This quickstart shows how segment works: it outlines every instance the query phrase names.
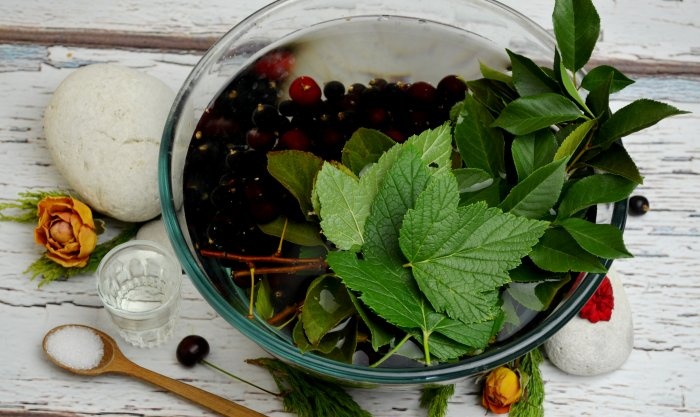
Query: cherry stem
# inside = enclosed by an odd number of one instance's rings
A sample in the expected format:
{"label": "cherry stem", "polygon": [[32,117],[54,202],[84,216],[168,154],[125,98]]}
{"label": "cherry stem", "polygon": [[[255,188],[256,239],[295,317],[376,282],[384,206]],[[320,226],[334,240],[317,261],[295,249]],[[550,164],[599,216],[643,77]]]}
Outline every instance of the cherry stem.
{"label": "cherry stem", "polygon": [[[300,265],[295,265],[279,267],[265,267],[255,268],[255,273],[259,274],[276,273],[293,273],[303,271],[322,270],[327,267],[327,263],[323,259],[317,260],[313,263],[304,263]],[[233,278],[245,277],[252,275],[251,270],[239,270],[232,273]]]}
{"label": "cherry stem", "polygon": [[199,250],[202,256],[236,261],[248,263],[253,262],[264,262],[286,264],[296,265],[303,264],[317,264],[320,262],[324,262],[323,258],[286,258],[273,255],[263,256],[247,255],[243,255],[221,251],[216,251],[205,249]]}
{"label": "cherry stem", "polygon": [[282,396],[282,394],[273,392],[257,385],[239,377],[211,363],[204,359],[200,360],[200,362],[205,365],[230,377],[253,387],[271,395],[278,397]]}
{"label": "cherry stem", "polygon": [[284,323],[290,316],[294,315],[298,311],[302,304],[303,303],[295,303],[297,304],[290,305],[286,307],[282,310],[275,314],[270,318],[267,321],[268,324],[275,326],[279,324]]}

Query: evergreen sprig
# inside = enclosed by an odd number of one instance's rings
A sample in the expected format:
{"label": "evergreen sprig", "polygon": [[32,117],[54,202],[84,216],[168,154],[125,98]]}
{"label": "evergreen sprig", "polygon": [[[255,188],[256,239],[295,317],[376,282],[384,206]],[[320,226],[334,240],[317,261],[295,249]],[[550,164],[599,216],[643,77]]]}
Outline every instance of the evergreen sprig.
{"label": "evergreen sprig", "polygon": [[541,352],[539,348],[535,348],[519,359],[519,364],[516,369],[521,373],[521,379],[527,381],[524,385],[521,400],[514,404],[509,411],[509,417],[544,417],[544,400],[545,390],[543,381],[539,366],[543,359]]}
{"label": "evergreen sprig", "polygon": [[4,203],[0,203],[0,221],[9,221],[23,223],[32,223],[38,221],[37,206],[40,201],[47,197],[68,196],[68,192],[58,191],[27,191],[19,193],[19,198],[14,201]]}
{"label": "evergreen sprig", "polygon": [[421,391],[420,407],[426,409],[428,417],[445,417],[447,412],[448,402],[454,394],[455,390],[455,384],[448,385],[426,387]]}

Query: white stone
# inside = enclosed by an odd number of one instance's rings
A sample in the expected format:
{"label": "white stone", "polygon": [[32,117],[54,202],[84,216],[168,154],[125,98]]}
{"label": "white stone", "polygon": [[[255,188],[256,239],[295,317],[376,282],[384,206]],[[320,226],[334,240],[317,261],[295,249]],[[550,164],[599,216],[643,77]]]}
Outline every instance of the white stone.
{"label": "white stone", "polygon": [[59,85],[45,110],[44,127],[47,143],[55,165],[68,183],[91,208],[116,219],[128,222],[139,222],[149,220],[159,215],[161,209],[158,190],[157,163],[162,131],[176,93],[156,78],[136,70],[112,64],[94,64],[76,70]]}
{"label": "white stone", "polygon": [[594,323],[576,316],[544,344],[545,351],[550,361],[561,370],[570,374],[582,376],[591,376],[603,374],[617,369],[622,366],[629,356],[633,348],[633,322],[631,309],[621,281],[615,271],[611,269],[608,274],[613,288],[614,307],[610,321],[601,321]]}
{"label": "white stone", "polygon": [[141,226],[136,235],[135,239],[140,240],[146,240],[153,241],[159,244],[163,247],[167,249],[172,253],[173,257],[177,258],[166,231],[161,217],[150,221]]}

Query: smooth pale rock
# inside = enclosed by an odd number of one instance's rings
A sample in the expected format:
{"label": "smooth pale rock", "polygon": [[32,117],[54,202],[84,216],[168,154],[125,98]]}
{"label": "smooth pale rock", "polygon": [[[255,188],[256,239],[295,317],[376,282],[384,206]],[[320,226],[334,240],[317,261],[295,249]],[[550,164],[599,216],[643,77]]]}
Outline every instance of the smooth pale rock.
{"label": "smooth pale rock", "polygon": [[45,111],[44,120],[44,129],[48,146],[55,164],[68,183],[91,208],[119,220],[129,222],[147,221],[159,215],[160,209],[157,174],[157,161],[163,128],[175,96],[174,92],[160,80],[138,71],[113,64],[95,64],[78,69],[65,79],[56,90]]}
{"label": "smooth pale rock", "polygon": [[161,217],[146,223],[140,227],[136,235],[135,239],[140,240],[149,240],[158,243],[165,248],[171,251],[172,255],[176,258],[175,252],[168,236]]}
{"label": "smooth pale rock", "polygon": [[614,307],[610,321],[601,321],[594,323],[576,316],[544,344],[545,350],[551,362],[561,370],[570,374],[582,376],[591,376],[606,373],[617,369],[625,363],[633,348],[633,322],[631,308],[620,279],[615,271],[611,269],[608,274],[613,289]]}

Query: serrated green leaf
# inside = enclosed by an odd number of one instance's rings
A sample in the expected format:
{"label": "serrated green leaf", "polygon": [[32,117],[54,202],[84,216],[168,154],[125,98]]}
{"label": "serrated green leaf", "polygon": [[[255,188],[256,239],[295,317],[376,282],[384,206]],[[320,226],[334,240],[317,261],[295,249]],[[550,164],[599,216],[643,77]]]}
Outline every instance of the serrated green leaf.
{"label": "serrated green leaf", "polygon": [[565,67],[574,72],[582,68],[589,60],[599,36],[600,28],[600,18],[591,0],[556,0],[553,13],[553,26],[558,48],[561,53],[562,61]]}
{"label": "serrated green leaf", "polygon": [[491,127],[493,118],[487,109],[473,98],[470,94],[464,101],[462,109],[455,126],[455,141],[459,152],[467,168],[481,169],[487,172],[493,177],[499,177],[504,170],[503,163],[504,140],[500,131]]}
{"label": "serrated green leaf", "polygon": [[582,112],[574,102],[558,94],[550,93],[545,93],[537,95],[519,98],[508,104],[503,110],[495,121],[493,126],[500,127],[515,135],[525,135],[548,127],[558,123],[574,120],[582,117]]}
{"label": "serrated green leaf", "polygon": [[345,363],[352,364],[354,355],[357,349],[358,327],[357,320],[351,320],[345,327],[330,334],[329,336],[337,334],[337,338],[336,347],[323,356],[329,359]]}
{"label": "serrated green leaf", "polygon": [[338,278],[328,275],[324,275],[314,279],[307,290],[300,318],[306,335],[311,344],[317,345],[324,336],[356,311],[345,287]]}
{"label": "serrated green leaf", "polygon": [[315,178],[323,163],[323,160],[311,153],[293,150],[267,152],[267,159],[268,157],[267,168],[268,172],[288,190],[297,200],[303,213],[307,216],[314,209],[312,205],[311,198]]}
{"label": "serrated green leaf", "polygon": [[343,148],[342,153],[342,163],[359,176],[363,168],[370,164],[378,161],[382,154],[395,145],[397,143],[383,133],[377,130],[364,128],[358,128],[351,136]]}
{"label": "serrated green leaf", "polygon": [[315,185],[315,192],[318,196],[320,204],[320,225],[325,236],[339,248],[345,250],[358,250],[364,242],[363,232],[366,219],[369,214],[369,207],[374,195],[367,182],[362,182],[343,166],[325,162],[318,174]]}
{"label": "serrated green leaf", "polygon": [[303,353],[314,351],[320,354],[326,354],[332,352],[335,348],[338,342],[339,334],[337,333],[326,337],[316,344],[312,344],[307,337],[304,331],[302,321],[297,321],[292,331],[292,339],[294,343],[300,350]]}
{"label": "serrated green leaf", "polygon": [[489,173],[483,170],[475,168],[459,168],[457,169],[453,169],[452,172],[457,181],[459,193],[469,193],[478,191],[488,187],[494,183],[494,179]]}
{"label": "serrated green leaf", "polygon": [[587,120],[578,125],[563,141],[557,150],[554,156],[554,160],[557,160],[570,157],[575,154],[577,149],[584,143],[589,136],[589,133],[596,124],[596,120]]}
{"label": "serrated green leaf", "polygon": [[547,93],[559,93],[560,89],[555,80],[550,77],[535,63],[531,59],[513,52],[507,49],[507,52],[510,57],[512,67],[513,81],[514,86],[517,91],[522,97]]}
{"label": "serrated green leaf", "polygon": [[437,311],[446,311],[449,316],[466,323],[481,322],[494,319],[498,311],[498,288],[509,280],[507,270],[517,266],[545,229],[547,223],[510,215],[482,204],[458,207],[457,182],[452,175],[433,176],[426,189],[418,198],[414,209],[409,210],[405,216],[399,239],[401,249],[406,258],[420,288]]}
{"label": "serrated green leaf", "polygon": [[508,85],[513,85],[513,78],[501,71],[495,69],[480,61],[480,71],[482,75],[485,79],[501,82]]}
{"label": "serrated green leaf", "polygon": [[509,193],[499,206],[504,211],[516,215],[534,219],[540,218],[549,212],[558,200],[563,186],[566,179],[566,167],[567,159],[561,159],[550,163],[537,169],[533,173],[513,187]]}
{"label": "serrated green leaf", "polygon": [[538,282],[552,280],[560,280],[564,279],[563,274],[550,271],[546,271],[536,267],[536,266],[531,263],[524,263],[509,271],[510,277],[512,282]]}
{"label": "serrated green leaf", "polygon": [[357,298],[352,292],[348,291],[348,294],[356,309],[360,318],[370,331],[370,340],[373,350],[377,352],[380,348],[389,344],[395,339],[394,333],[385,328],[386,326],[385,321],[375,315],[372,315],[370,311],[367,311],[367,307],[360,301]]}
{"label": "serrated green leaf", "polygon": [[635,163],[624,147],[624,146],[618,143],[615,143],[604,152],[598,153],[600,154],[585,163],[590,166],[604,172],[621,176],[638,184],[643,184],[643,179]]}
{"label": "serrated green leaf", "polygon": [[544,129],[525,135],[516,137],[511,146],[511,152],[518,176],[518,180],[522,181],[533,172],[537,169],[553,161],[554,155],[558,146],[553,132],[549,129]]}
{"label": "serrated green leaf", "polygon": [[448,122],[442,125],[433,129],[427,129],[417,135],[412,136],[401,146],[406,147],[414,146],[419,152],[419,155],[426,165],[436,168],[437,173],[450,169],[452,160],[452,141],[451,126]]}
{"label": "serrated green leaf", "polygon": [[[602,65],[592,69],[586,74],[581,83],[582,87],[590,92],[602,86],[607,85],[607,91],[611,94],[617,92],[634,83],[634,81],[612,66]],[[608,82],[611,78],[612,82]]]}
{"label": "serrated green leaf", "polygon": [[620,176],[609,174],[595,174],[576,181],[564,191],[557,213],[557,219],[563,219],[596,204],[607,203],[613,203],[627,198],[636,187],[636,183]]}
{"label": "serrated green leaf", "polygon": [[412,208],[418,196],[424,189],[430,176],[429,170],[415,148],[409,147],[403,148],[398,157],[387,173],[371,205],[370,214],[365,226],[366,243],[362,252],[371,257],[398,259],[401,257],[398,241],[399,232],[404,216],[408,209]]}
{"label": "serrated green leaf", "polygon": [[302,246],[323,246],[324,242],[321,238],[321,233],[317,224],[308,222],[299,222],[287,220],[281,216],[271,222],[257,225],[263,233],[273,236],[280,237],[284,236],[284,240]]}
{"label": "serrated green leaf", "polygon": [[566,230],[576,241],[581,247],[590,253],[599,257],[607,259],[614,259],[632,257],[632,255],[625,246],[623,239],[622,231],[618,228],[609,224],[600,224],[592,223],[583,219],[575,218],[568,218],[556,223]]}
{"label": "serrated green leaf", "polygon": [[647,99],[639,99],[625,106],[614,113],[611,116],[606,122],[602,124],[596,137],[595,144],[605,148],[609,147],[616,140],[654,125],[660,121],[668,117],[687,113],[667,104]]}
{"label": "serrated green leaf", "polygon": [[545,233],[529,254],[530,259],[540,268],[548,271],[557,272],[594,272],[603,273],[607,271],[604,265],[600,262],[599,258],[582,249],[572,237],[563,230],[555,228],[550,228]]}

